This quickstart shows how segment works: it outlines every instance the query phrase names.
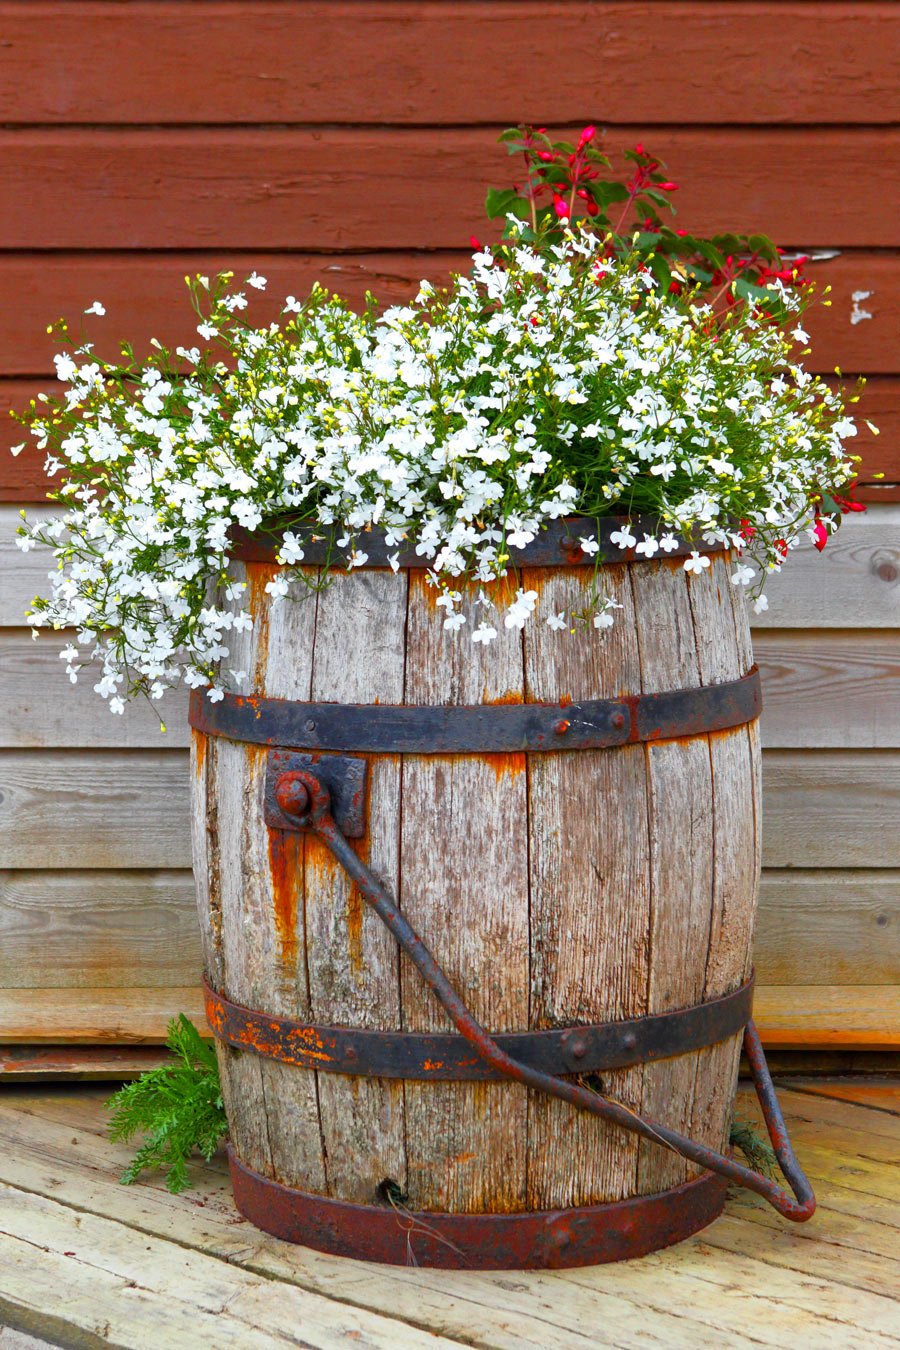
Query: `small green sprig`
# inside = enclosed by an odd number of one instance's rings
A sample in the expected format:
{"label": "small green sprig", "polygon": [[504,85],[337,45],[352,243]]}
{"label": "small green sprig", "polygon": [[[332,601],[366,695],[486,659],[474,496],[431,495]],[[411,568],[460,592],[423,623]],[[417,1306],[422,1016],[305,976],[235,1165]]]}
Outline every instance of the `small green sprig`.
{"label": "small green sprig", "polygon": [[227,1127],[214,1048],[204,1041],[184,1013],[168,1024],[166,1046],[175,1054],[175,1061],[149,1071],[111,1096],[106,1107],[113,1112],[108,1131],[113,1141],[129,1142],[139,1133],[147,1136],[120,1181],[131,1185],[144,1170],[166,1168],[166,1188],[176,1194],[190,1185],[185,1163],[195,1149],[209,1162]]}

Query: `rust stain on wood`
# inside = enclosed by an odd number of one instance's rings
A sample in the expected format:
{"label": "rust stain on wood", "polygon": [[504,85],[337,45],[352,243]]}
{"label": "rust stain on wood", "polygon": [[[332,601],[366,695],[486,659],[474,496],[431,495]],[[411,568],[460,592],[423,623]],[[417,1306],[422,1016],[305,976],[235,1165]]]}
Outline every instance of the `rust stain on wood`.
{"label": "rust stain on wood", "polygon": [[194,765],[195,777],[199,781],[203,778],[205,770],[207,745],[207,738],[203,733],[195,729],[192,729],[192,739],[194,754]]}
{"label": "rust stain on wood", "polygon": [[508,776],[517,776],[525,770],[525,754],[521,752],[483,754],[479,757],[487,766],[493,769],[498,783]]}
{"label": "rust stain on wood", "polygon": [[286,963],[294,963],[297,953],[297,935],[296,926],[303,861],[303,837],[299,832],[270,829],[268,833],[268,848],[273,900],[273,914],[282,960]]}

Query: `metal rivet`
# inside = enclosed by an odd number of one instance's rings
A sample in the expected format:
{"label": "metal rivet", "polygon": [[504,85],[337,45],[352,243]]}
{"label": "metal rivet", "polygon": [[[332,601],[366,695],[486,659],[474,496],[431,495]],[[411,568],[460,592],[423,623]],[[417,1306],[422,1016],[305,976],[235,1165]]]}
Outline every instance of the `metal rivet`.
{"label": "metal rivet", "polygon": [[285,814],[297,817],[301,816],[308,810],[309,804],[308,792],[304,785],[291,776],[284,776],[277,784],[275,790],[275,798],[278,805]]}
{"label": "metal rivet", "polygon": [[553,731],[558,735],[564,735],[571,725],[569,721],[563,719],[554,724]]}
{"label": "metal rivet", "polygon": [[304,724],[304,729],[309,732],[315,731],[316,727],[316,723],[314,719],[308,717]]}
{"label": "metal rivet", "polygon": [[622,1035],[622,1044],[624,1049],[632,1050],[636,1047],[637,1041],[636,1035],[632,1030]]}
{"label": "metal rivet", "polygon": [[612,722],[613,726],[620,728],[624,726],[625,722],[624,714],[620,713],[615,713],[612,718]]}
{"label": "metal rivet", "polygon": [[588,1046],[586,1038],[582,1035],[577,1035],[571,1039],[569,1046],[569,1053],[573,1059],[579,1059],[583,1058],[587,1051]]}

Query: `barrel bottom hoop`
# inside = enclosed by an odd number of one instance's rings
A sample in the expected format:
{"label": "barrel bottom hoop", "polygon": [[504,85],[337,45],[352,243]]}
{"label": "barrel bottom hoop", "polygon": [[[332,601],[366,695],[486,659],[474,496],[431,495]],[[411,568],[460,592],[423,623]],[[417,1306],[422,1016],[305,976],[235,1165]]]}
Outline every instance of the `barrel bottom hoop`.
{"label": "barrel bottom hoop", "polygon": [[[348,1075],[435,1081],[508,1081],[506,1076],[493,1068],[461,1034],[384,1031],[308,1024],[242,1007],[216,991],[203,979],[207,1020],[214,1035],[237,1050],[247,1050],[301,1068]],[[596,1072],[688,1054],[740,1034],[751,1017],[754,976],[734,992],[687,1009],[630,1020],[544,1031],[501,1034],[495,1040],[506,1052],[531,1067],[560,1076]]]}
{"label": "barrel bottom hoop", "polygon": [[588,1207],[506,1214],[462,1214],[419,1212],[339,1201],[281,1185],[248,1167],[229,1145],[228,1155],[235,1202],[240,1213],[259,1229],[281,1239],[335,1255],[383,1263],[437,1268],[483,1270],[563,1268],[600,1264],[639,1257],[681,1241],[710,1224],[723,1210],[727,1182],[712,1172],[664,1192]]}

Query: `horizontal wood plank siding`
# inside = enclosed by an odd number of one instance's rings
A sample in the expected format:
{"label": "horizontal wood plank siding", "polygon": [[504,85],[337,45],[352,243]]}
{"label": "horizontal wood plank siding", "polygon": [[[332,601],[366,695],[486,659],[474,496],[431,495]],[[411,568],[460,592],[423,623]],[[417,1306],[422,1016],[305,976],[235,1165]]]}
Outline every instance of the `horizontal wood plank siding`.
{"label": "horizontal wood plank siding", "polygon": [[[510,173],[495,143],[499,126],[457,128],[451,136],[435,128],[322,127],[25,128],[0,130],[0,174],[7,186],[6,208],[0,217],[0,249],[34,248],[37,217],[42,249],[213,249],[296,248],[320,251],[462,247],[475,225],[481,232],[485,185],[505,181]],[[678,177],[678,210],[700,234],[753,227],[789,245],[810,242],[839,247],[893,247],[900,208],[900,128],[820,128],[812,135],[802,128],[666,127],[653,129],[653,150]],[[600,128],[597,145],[614,158],[647,134],[641,124]],[[567,139],[577,139],[577,125],[557,129]],[[60,207],[60,186],[66,183],[65,210]]]}
{"label": "horizontal wood plank siding", "polygon": [[201,1021],[199,953],[187,841],[185,696],[164,699],[165,735],[149,705],[112,718],[86,672],[74,688],[65,677],[58,633],[32,642],[23,613],[52,566],[44,550],[21,554],[12,541],[19,503],[39,503],[47,489],[41,450],[6,453],[25,434],[6,414],[53,385],[51,321],[64,315],[77,331],[85,307],[101,299],[107,316],[84,321],[101,354],[115,356],[120,338],[173,345],[193,339],[184,274],[258,271],[271,280],[253,313],[268,321],[286,294],[304,295],[315,279],[359,306],[368,288],[384,303],[406,302],[424,276],[439,281],[468,266],[468,237],[494,238],[482,215],[485,187],[505,182],[511,164],[495,137],[505,125],[526,118],[563,135],[592,120],[617,168],[621,149],[643,139],[678,183],[679,228],[768,230],[785,249],[816,254],[808,270],[832,304],[809,308],[810,368],[829,377],[870,377],[858,411],[863,421],[855,443],[867,516],[849,518],[821,557],[807,544],[769,584],[770,610],[753,625],[765,701],[764,872],[756,948],[758,1021],[769,1045],[900,1048],[900,325],[900,4],[756,0],[559,0],[423,0],[40,0],[0,3],[0,169],[7,187],[0,236],[0,529],[0,864],[0,1041],[161,1041],[168,1019],[183,1010]]}
{"label": "horizontal wood plank siding", "polygon": [[[5,39],[0,62],[0,120],[32,123],[233,123],[254,122],[444,124],[505,123],[525,119],[556,124],[582,118],[659,123],[888,123],[900,120],[900,15],[891,3],[822,4],[784,3],[567,3],[525,2],[359,3],[217,3],[159,0],[155,3],[41,3],[0,5],[0,25]],[[551,45],[565,54],[564,78],[548,51]],[[489,76],[477,56],[490,53]],[[710,72],[727,69],[727,79],[710,78]]]}

